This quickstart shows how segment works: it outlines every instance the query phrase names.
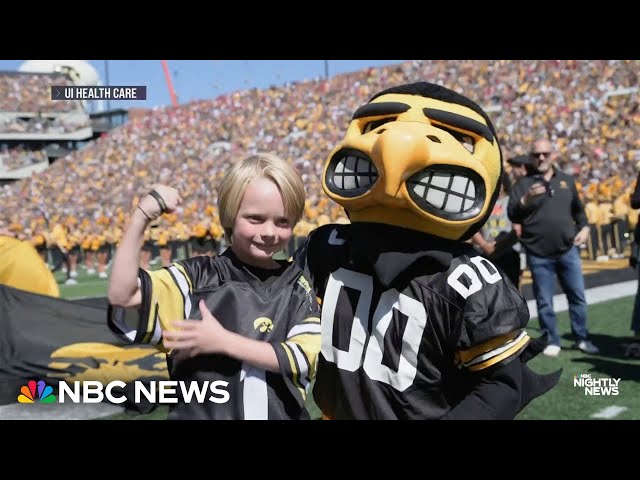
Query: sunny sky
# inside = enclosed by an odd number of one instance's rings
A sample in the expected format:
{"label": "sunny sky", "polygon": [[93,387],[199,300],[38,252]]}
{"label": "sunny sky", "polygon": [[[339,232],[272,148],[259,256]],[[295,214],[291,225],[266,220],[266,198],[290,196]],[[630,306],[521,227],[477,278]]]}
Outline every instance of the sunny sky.
{"label": "sunny sky", "polygon": [[[280,85],[289,81],[311,79],[325,74],[325,60],[168,60],[168,66],[179,103],[186,103],[193,100],[215,97],[224,93],[251,88],[267,88],[272,85]],[[103,84],[107,84],[107,70],[108,72],[108,84],[114,86],[147,86],[147,101],[110,101],[110,108],[151,107],[165,105],[169,105],[171,101],[162,65],[160,60],[88,60],[98,71]],[[363,69],[369,67],[400,63],[405,60],[328,60],[329,76]],[[24,60],[0,60],[0,71],[17,71]]]}

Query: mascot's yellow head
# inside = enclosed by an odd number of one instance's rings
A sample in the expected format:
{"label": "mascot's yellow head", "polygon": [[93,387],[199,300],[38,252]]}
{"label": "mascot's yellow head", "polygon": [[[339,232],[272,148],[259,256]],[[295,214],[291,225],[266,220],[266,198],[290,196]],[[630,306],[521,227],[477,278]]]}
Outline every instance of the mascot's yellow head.
{"label": "mascot's yellow head", "polygon": [[377,222],[408,228],[453,240],[466,240],[481,228],[490,214],[499,192],[502,173],[502,155],[493,125],[481,107],[462,95],[441,86],[424,82],[420,82],[390,88],[378,94],[355,112],[344,139],[330,154],[324,168],[323,189],[328,196],[345,208],[352,222]]}

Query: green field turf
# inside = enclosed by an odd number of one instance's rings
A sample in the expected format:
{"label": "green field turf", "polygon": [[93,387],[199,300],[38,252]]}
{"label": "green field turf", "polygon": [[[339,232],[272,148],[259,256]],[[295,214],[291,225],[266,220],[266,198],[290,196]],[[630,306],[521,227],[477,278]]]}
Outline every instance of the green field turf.
{"label": "green field turf", "polygon": [[[540,355],[529,362],[531,368],[539,372],[549,372],[562,368],[563,372],[558,386],[547,394],[534,400],[519,416],[520,419],[591,419],[592,415],[606,407],[617,406],[627,408],[614,419],[640,419],[640,360],[624,358],[625,347],[631,342],[630,320],[633,307],[633,296],[619,299],[589,306],[588,313],[588,325],[592,340],[601,350],[599,355],[587,355],[571,348],[573,342],[569,337],[570,327],[567,311],[559,314],[559,328],[563,334],[562,344],[563,350],[558,358],[551,358]],[[583,388],[573,386],[574,374],[591,374],[592,378],[621,378],[618,396],[586,396]],[[535,328],[528,329],[532,335],[540,334]],[[537,327],[537,318],[530,323],[530,327]]]}
{"label": "green field turf", "polygon": [[70,299],[74,299],[92,297],[107,297],[108,279],[101,279],[96,275],[87,276],[84,269],[78,269],[77,285],[65,285],[66,274],[59,271],[55,272],[54,276],[58,284],[61,298]]}

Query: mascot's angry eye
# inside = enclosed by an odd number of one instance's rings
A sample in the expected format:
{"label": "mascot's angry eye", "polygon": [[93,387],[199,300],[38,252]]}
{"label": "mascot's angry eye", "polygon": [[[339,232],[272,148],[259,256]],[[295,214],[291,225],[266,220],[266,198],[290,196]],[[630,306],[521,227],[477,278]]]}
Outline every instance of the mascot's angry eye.
{"label": "mascot's angry eye", "polygon": [[475,139],[469,135],[440,125],[433,125],[441,130],[445,131],[454,137],[466,150],[472,154],[475,152]]}
{"label": "mascot's angry eye", "polygon": [[[386,123],[390,122],[395,121],[397,117],[393,116],[395,117],[389,117],[370,122],[365,125],[362,132],[364,134],[368,133],[374,130],[380,126]],[[377,132],[380,133],[382,132]]]}

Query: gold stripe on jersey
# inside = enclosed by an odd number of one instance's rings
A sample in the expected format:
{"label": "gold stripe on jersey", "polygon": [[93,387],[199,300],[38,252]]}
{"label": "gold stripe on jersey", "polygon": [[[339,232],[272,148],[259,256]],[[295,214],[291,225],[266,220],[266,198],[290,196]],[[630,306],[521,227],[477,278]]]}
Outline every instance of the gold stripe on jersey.
{"label": "gold stripe on jersey", "polygon": [[175,283],[181,291],[183,299],[184,305],[183,318],[185,319],[189,318],[191,311],[192,306],[191,303],[191,299],[189,283],[184,275],[174,264],[166,268],[169,272]]}
{"label": "gold stripe on jersey", "polygon": [[315,373],[317,358],[320,350],[321,342],[320,333],[314,333],[310,334],[300,334],[287,340],[285,344],[291,348],[294,353],[297,353],[296,357],[299,367],[299,385],[305,389]]}
{"label": "gold stripe on jersey", "polygon": [[188,284],[189,288],[189,293],[193,293],[193,286],[190,277],[187,273],[185,269],[181,264],[177,263],[174,262],[172,266],[175,266],[182,274],[185,278]]}
{"label": "gold stripe on jersey", "polygon": [[465,364],[470,362],[475,358],[483,354],[495,349],[516,338],[521,333],[520,329],[503,335],[498,336],[480,344],[474,346],[466,350],[460,350],[456,353],[457,363]]}
{"label": "gold stripe on jersey", "polygon": [[287,335],[287,341],[294,337],[301,334],[308,333],[321,333],[320,324],[320,319],[317,317],[308,317],[301,323],[291,328]]}
{"label": "gold stripe on jersey", "polygon": [[310,381],[309,373],[311,366],[306,356],[301,347],[298,343],[294,342],[285,342],[291,349],[294,355],[299,371],[299,382],[302,387],[306,389]]}
{"label": "gold stripe on jersey", "polygon": [[154,336],[158,337],[157,338],[156,342],[160,342],[162,337],[161,332],[161,327],[160,330],[159,335],[155,335],[158,330],[159,330],[157,322],[158,318],[158,304],[152,304],[148,314],[147,323],[144,333],[144,335],[141,341],[143,343],[152,343],[154,340]]}
{"label": "gold stripe on jersey", "polygon": [[285,345],[289,346],[294,353],[298,351],[300,359],[298,359],[299,367],[299,385],[306,390],[308,383],[315,374],[317,366],[317,360],[321,347],[321,335],[320,319],[317,317],[308,317],[302,323],[295,326],[289,331]]}
{"label": "gold stripe on jersey", "polygon": [[297,333],[286,340],[285,344],[295,344],[299,346],[309,366],[309,373],[311,377],[315,370],[317,358],[321,348],[319,325],[318,325],[318,331],[309,332],[301,333],[303,332]]}
{"label": "gold stripe on jersey", "polygon": [[160,322],[160,327],[164,330],[173,330],[171,323],[175,321],[184,319],[184,298],[182,292],[167,269],[161,269],[154,271],[148,271],[152,286],[151,299],[152,297],[151,306],[147,323],[146,333],[143,341],[148,342],[153,333],[156,320],[155,312],[157,308],[157,318]]}
{"label": "gold stripe on jersey", "polygon": [[529,336],[525,334],[505,350],[501,353],[493,357],[488,360],[478,364],[472,366],[467,369],[473,372],[485,369],[517,353],[528,344],[530,340]]}
{"label": "gold stripe on jersey", "polygon": [[485,369],[517,353],[529,343],[530,339],[526,331],[522,330],[517,337],[490,351],[486,352],[467,363],[460,365],[473,372]]}
{"label": "gold stripe on jersey", "polygon": [[283,342],[282,341],[281,345],[286,354],[288,358],[292,373],[292,377],[293,383],[298,390],[299,390],[303,400],[306,400],[306,390],[302,386],[300,382],[299,376],[299,370],[295,358],[295,356],[290,346]]}

